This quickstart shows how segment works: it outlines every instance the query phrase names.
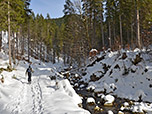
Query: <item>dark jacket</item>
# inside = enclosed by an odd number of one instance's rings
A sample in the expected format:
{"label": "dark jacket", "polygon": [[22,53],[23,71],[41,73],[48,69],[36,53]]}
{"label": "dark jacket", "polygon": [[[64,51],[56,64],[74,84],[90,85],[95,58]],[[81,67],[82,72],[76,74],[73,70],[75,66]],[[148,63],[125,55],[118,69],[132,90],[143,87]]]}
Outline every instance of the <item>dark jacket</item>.
{"label": "dark jacket", "polygon": [[32,70],[33,69],[29,66],[26,71],[27,74],[28,72],[28,81],[31,82]]}

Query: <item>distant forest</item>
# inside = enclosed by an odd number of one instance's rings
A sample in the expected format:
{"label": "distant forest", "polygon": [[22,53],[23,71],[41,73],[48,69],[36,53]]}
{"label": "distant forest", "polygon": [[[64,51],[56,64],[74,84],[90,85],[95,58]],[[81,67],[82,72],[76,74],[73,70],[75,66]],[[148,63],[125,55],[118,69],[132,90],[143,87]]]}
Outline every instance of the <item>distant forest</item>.
{"label": "distant forest", "polygon": [[[64,9],[64,15],[62,18],[52,19],[48,13],[46,17],[44,17],[40,14],[35,15],[31,9],[29,9],[30,4],[30,0],[0,0],[0,29],[1,33],[0,38],[0,51],[2,47],[2,31],[7,31],[8,35],[9,43],[9,64],[11,65],[13,59],[13,63],[17,59],[24,59],[30,62],[30,57],[33,57],[42,61],[52,61],[54,64],[56,59],[62,57],[65,64],[70,64],[76,63],[80,65],[84,63],[89,54],[90,49],[94,48],[100,51],[107,50],[105,49],[116,50],[125,49],[132,50],[136,48],[142,49],[143,47],[147,48],[152,42],[152,0],[65,0]],[[27,57],[22,57],[27,53]]]}

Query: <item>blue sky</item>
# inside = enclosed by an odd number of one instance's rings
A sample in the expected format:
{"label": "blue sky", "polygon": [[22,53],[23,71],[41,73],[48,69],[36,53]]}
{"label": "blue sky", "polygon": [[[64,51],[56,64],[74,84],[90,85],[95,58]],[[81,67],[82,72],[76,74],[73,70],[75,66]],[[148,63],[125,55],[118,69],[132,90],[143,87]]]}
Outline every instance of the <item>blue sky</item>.
{"label": "blue sky", "polygon": [[64,15],[63,12],[65,1],[66,0],[31,0],[30,7],[35,14],[35,15],[38,14],[42,14],[45,18],[46,16],[46,15],[48,12],[51,18],[55,18],[62,17]]}

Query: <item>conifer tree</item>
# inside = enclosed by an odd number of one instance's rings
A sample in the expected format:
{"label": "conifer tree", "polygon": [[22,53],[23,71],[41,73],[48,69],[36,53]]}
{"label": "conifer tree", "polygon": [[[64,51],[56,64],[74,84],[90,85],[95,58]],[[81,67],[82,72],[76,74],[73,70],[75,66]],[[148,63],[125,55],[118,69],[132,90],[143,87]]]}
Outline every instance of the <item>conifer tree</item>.
{"label": "conifer tree", "polygon": [[2,11],[1,17],[4,17],[1,19],[1,23],[3,23],[2,26],[2,30],[7,30],[6,28],[8,28],[8,34],[9,48],[9,64],[11,67],[11,32],[12,34],[14,30],[15,33],[18,29],[20,25],[20,24],[24,22],[24,18],[21,16],[24,15],[24,1],[20,0],[1,0],[0,3],[0,7],[1,5],[0,11]]}

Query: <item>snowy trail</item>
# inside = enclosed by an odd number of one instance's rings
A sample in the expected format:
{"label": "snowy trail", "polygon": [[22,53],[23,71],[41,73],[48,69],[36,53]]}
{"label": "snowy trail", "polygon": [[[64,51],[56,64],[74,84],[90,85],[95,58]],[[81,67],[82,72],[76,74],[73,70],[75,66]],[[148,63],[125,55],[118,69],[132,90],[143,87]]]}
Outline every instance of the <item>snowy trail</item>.
{"label": "snowy trail", "polygon": [[39,79],[35,79],[35,80],[31,86],[32,95],[33,99],[33,106],[32,110],[34,114],[43,114],[43,109],[44,111],[42,103],[42,94],[41,87],[39,83],[39,81],[40,77],[37,78]]}
{"label": "snowy trail", "polygon": [[[21,90],[15,93],[19,95],[17,96],[11,96],[11,101],[7,104],[6,105],[4,109],[5,110],[10,110],[8,111],[12,114],[23,114],[29,112],[27,113],[38,114],[43,114],[44,109],[42,104],[43,104],[42,98],[42,94],[41,87],[39,83],[39,81],[40,77],[35,77],[34,79],[33,77],[33,82],[30,84],[25,83],[21,84],[23,86],[18,89]],[[25,107],[28,107],[29,109],[30,110],[25,110]]]}
{"label": "snowy trail", "polygon": [[19,92],[18,91],[18,96],[17,96],[13,98],[12,99],[7,105],[6,104],[5,110],[11,110],[11,114],[21,114],[24,109],[25,108],[21,108],[24,107],[24,104],[26,100],[27,89],[27,85],[25,84],[23,84],[23,85]]}
{"label": "snowy trail", "polygon": [[[4,77],[5,75],[5,80],[6,80],[4,84],[0,84],[0,114],[63,114],[67,113],[74,114],[80,114],[84,113],[85,114],[89,114],[89,112],[82,109],[82,108],[78,107],[78,104],[82,102],[80,97],[77,95],[68,81],[68,80],[63,79],[63,80],[59,79],[53,80],[50,79],[50,76],[53,76],[59,73],[55,71],[55,73],[51,70],[50,65],[46,66],[42,65],[38,67],[37,66],[33,66],[34,71],[35,71],[32,75],[32,80],[31,84],[27,84],[27,76],[25,76],[25,73],[27,66],[24,66],[24,62],[22,67],[19,66],[16,71],[10,72],[3,72]],[[15,78],[11,77],[15,76]]]}

